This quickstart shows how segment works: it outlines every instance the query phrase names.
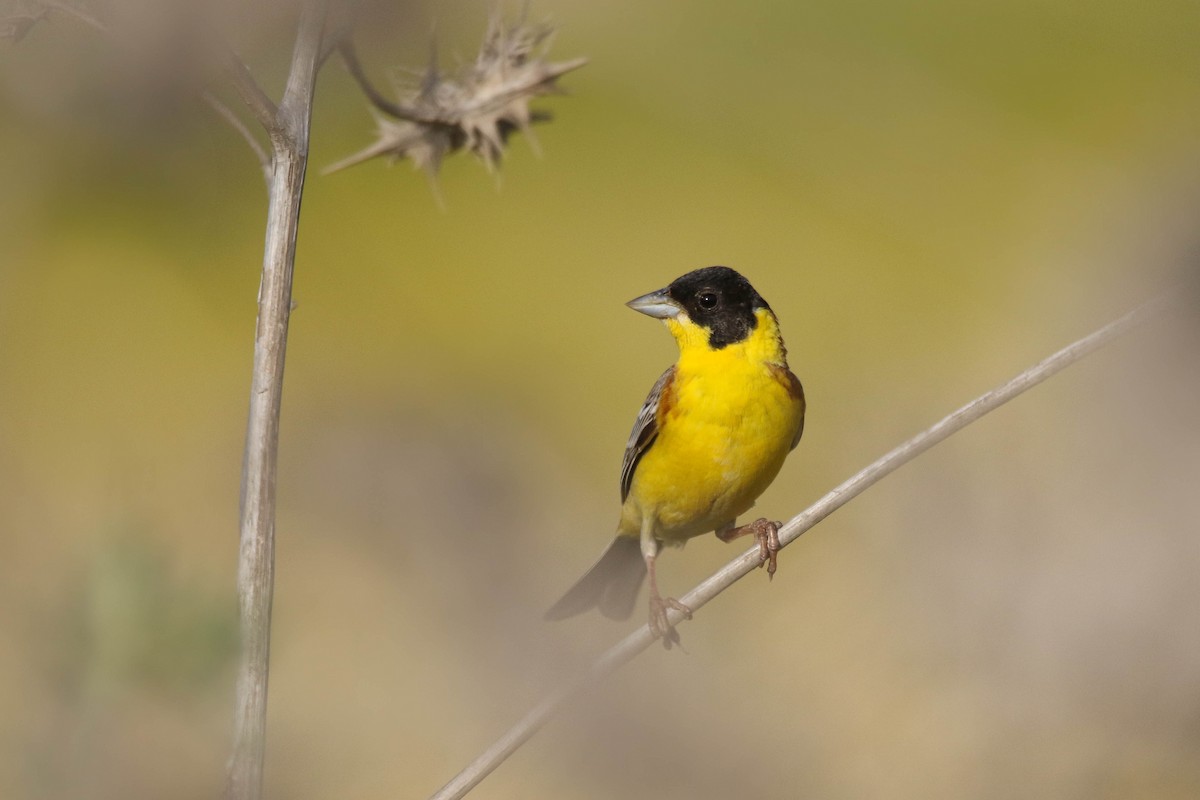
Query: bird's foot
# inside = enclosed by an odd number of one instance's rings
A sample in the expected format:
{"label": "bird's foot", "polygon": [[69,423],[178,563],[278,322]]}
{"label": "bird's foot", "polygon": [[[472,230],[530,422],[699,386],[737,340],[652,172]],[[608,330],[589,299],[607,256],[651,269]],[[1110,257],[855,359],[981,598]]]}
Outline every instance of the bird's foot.
{"label": "bird's foot", "polygon": [[670,650],[672,646],[680,644],[680,637],[676,628],[670,624],[667,615],[668,610],[675,610],[681,612],[687,620],[692,620],[692,609],[672,597],[662,598],[657,591],[652,591],[649,600],[649,627],[653,636],[661,640],[665,649]]}
{"label": "bird's foot", "polygon": [[717,531],[718,538],[725,542],[728,542],[745,535],[753,535],[759,545],[760,557],[759,567],[767,566],[768,578],[772,579],[777,569],[777,555],[782,546],[779,536],[779,530],[781,523],[760,518],[751,523],[724,531]]}

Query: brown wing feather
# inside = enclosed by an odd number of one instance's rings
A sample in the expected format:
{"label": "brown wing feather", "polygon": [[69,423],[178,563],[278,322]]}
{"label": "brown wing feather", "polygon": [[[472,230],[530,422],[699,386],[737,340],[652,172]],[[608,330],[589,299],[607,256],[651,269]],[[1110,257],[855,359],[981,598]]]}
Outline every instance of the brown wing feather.
{"label": "brown wing feather", "polygon": [[789,448],[794,449],[800,441],[804,427],[804,418],[806,407],[805,397],[801,381],[786,366],[772,365],[772,370],[778,380],[785,385],[790,396],[799,400],[801,408],[800,423]]}
{"label": "brown wing feather", "polygon": [[673,366],[665,371],[653,386],[637,416],[624,453],[621,471],[621,499],[623,504],[627,497],[637,465],[641,458],[652,445],[658,433],[657,420],[659,405],[664,396],[670,396],[669,385],[675,374],[675,367]]}

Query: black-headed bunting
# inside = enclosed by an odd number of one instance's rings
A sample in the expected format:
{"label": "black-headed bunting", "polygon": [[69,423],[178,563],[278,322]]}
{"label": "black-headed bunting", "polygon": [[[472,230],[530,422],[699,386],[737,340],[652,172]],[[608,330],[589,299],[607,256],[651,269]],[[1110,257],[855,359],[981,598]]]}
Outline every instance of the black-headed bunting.
{"label": "black-headed bunting", "polygon": [[629,301],[630,308],[664,321],[680,348],[679,360],[657,380],[638,415],[626,448],[621,471],[622,510],[616,537],[594,565],[546,614],[546,619],[563,619],[597,606],[605,616],[620,620],[630,616],[646,572],[650,576],[649,626],[668,648],[680,638],[667,619],[668,608],[690,615],[690,610],[673,598],[660,595],[655,575],[655,562],[662,545],[682,545],[688,539],[713,530],[723,542],[752,534],[760,545],[761,561],[773,576],[779,547],[778,524],[761,518],[740,528],[736,523],[778,474],[786,457],[801,439],[806,405],[801,383],[788,367],[778,321],[770,307],[745,278],[729,267],[715,266],[689,272],[665,288]]}

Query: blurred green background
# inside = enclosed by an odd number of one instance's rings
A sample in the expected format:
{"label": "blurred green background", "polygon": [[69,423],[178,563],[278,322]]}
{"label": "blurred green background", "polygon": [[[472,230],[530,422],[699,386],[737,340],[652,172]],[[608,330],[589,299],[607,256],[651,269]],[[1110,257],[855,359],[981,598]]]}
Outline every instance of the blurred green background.
{"label": "blurred green background", "polygon": [[[621,305],[695,267],[723,263],[745,272],[776,309],[811,406],[804,440],[757,510],[787,519],[867,462],[969,399],[1153,294],[1194,254],[1200,197],[1200,6],[1190,0],[1131,2],[540,2],[531,11],[559,26],[551,57],[592,59],[563,81],[572,96],[541,101],[557,118],[537,129],[541,158],[518,136],[498,180],[467,156],[450,159],[440,179],[441,209],[423,176],[379,161],[325,178],[317,171],[370,141],[372,118],[346,72],[332,60],[320,76],[299,245],[283,414],[267,787],[270,798],[424,797],[450,778],[534,701],[631,628],[590,617],[549,626],[539,616],[603,548],[616,523],[620,453],[643,395],[675,354],[667,332]],[[687,653],[652,651],[575,703],[474,793],[485,798],[969,797],[1192,798],[1200,795],[1200,441],[1194,316],[1139,332],[984,420],[856,500],[784,553],[775,582],[751,575],[681,630]],[[231,727],[238,489],[265,210],[264,190],[250,151],[155,65],[187,49],[156,33],[131,50],[59,18],[0,51],[0,790],[4,798],[208,798],[220,792]],[[489,9],[479,2],[382,7],[359,41],[362,58],[381,84],[388,65],[423,65],[434,25],[445,64],[471,58]],[[276,97],[287,58],[286,12],[233,36]],[[663,559],[662,584],[679,594],[741,550],[705,537]]]}

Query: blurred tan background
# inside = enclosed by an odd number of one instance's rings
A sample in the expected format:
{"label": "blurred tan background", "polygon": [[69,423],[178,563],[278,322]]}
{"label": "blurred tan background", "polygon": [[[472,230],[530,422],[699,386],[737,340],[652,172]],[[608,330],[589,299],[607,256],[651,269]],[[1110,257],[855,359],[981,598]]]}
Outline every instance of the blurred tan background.
{"label": "blurred tan background", "polygon": [[[467,157],[450,159],[440,181],[444,210],[421,175],[377,162],[325,178],[317,170],[370,141],[372,117],[339,63],[320,76],[300,239],[283,415],[267,791],[275,799],[425,797],[451,777],[532,703],[631,628],[590,617],[549,626],[539,616],[605,545],[616,521],[621,450],[644,393],[675,354],[668,333],[621,304],[697,266],[725,263],[746,273],[777,311],[811,404],[805,439],[757,510],[786,519],[897,442],[1195,268],[1200,190],[1200,6],[1188,0],[1032,2],[594,3],[540,0],[531,11],[559,25],[553,57],[592,59],[563,82],[573,95],[541,102],[557,119],[537,130],[543,157],[518,138],[498,182]],[[473,794],[481,798],[1195,798],[1200,793],[1200,443],[1194,298],[1179,321],[1150,325],[964,432],[856,500],[784,553],[775,582],[752,575],[681,629],[687,653],[651,651],[568,709]],[[238,487],[265,203],[257,168],[245,145],[154,66],[173,42],[122,50],[61,19],[0,53],[0,798],[210,798],[220,793],[231,723]],[[422,66],[434,24],[445,63],[470,57],[484,26],[484,4],[457,2],[384,10],[360,39],[361,56],[381,84],[388,65]],[[681,593],[738,552],[708,537],[663,559],[663,586]],[[234,39],[275,96],[286,60],[286,39],[252,27]]]}

